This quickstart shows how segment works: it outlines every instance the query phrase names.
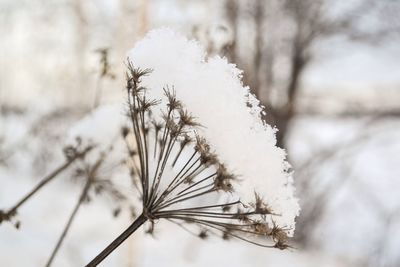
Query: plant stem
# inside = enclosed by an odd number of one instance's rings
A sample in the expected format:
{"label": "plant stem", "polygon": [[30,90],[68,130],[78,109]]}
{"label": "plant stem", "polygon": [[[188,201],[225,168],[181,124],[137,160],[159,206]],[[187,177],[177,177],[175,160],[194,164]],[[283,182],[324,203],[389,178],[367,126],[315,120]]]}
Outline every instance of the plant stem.
{"label": "plant stem", "polygon": [[73,157],[71,158],[62,165],[42,179],[32,190],[17,203],[11,208],[6,212],[3,214],[3,218],[0,217],[0,222],[1,224],[2,220],[8,220],[16,214],[19,207],[22,205],[35,194],[44,186],[56,177],[65,170],[76,160],[85,156],[85,154],[92,148],[87,148],[82,152],[77,154]]}
{"label": "plant stem", "polygon": [[61,235],[58,240],[56,245],[52,252],[52,253],[46,265],[46,267],[50,267],[66,235],[81,205],[86,198],[89,189],[91,184],[91,180],[89,179],[88,179],[80,195],[79,199],[74,208],[67,222]]}
{"label": "plant stem", "polygon": [[146,222],[147,219],[142,213],[128,228],[113,241],[99,254],[89,263],[85,266],[88,267],[93,267],[98,265],[99,264],[110,254],[120,245],[133,233],[142,225]]}

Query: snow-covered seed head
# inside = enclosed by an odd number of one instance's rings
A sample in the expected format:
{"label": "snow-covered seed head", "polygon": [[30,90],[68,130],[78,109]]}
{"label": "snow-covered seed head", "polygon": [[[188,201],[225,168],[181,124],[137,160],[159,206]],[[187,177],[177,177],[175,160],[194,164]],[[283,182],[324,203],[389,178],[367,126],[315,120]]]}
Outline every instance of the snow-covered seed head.
{"label": "snow-covered seed head", "polygon": [[217,57],[205,59],[203,50],[199,45],[167,29],[152,32],[129,53],[128,62],[127,83],[129,115],[138,153],[132,156],[132,161],[137,163],[136,177],[145,215],[153,222],[159,219],[166,219],[181,226],[185,223],[192,227],[198,227],[199,237],[204,238],[210,235],[217,235],[226,240],[234,238],[264,247],[287,248],[287,238],[293,234],[295,218],[300,210],[295,196],[292,179],[284,150],[276,147],[275,129],[264,123],[260,115],[263,110],[258,101],[241,82],[241,72],[223,59]]}

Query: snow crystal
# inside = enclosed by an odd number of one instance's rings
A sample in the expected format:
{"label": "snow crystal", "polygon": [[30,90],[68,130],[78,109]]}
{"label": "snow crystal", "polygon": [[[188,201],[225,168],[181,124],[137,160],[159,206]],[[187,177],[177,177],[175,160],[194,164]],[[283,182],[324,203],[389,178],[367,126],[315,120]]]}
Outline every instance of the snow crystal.
{"label": "snow crystal", "polygon": [[220,161],[226,165],[230,171],[238,175],[241,183],[236,188],[243,201],[251,201],[254,197],[254,191],[260,194],[278,216],[274,217],[274,221],[280,226],[290,228],[289,235],[293,235],[295,219],[299,212],[298,202],[294,195],[294,191],[292,175],[288,170],[290,166],[286,159],[286,154],[284,150],[276,146],[275,129],[262,121],[261,116],[263,110],[258,101],[241,82],[242,71],[225,59],[218,56],[207,58],[204,49],[195,41],[187,39],[183,36],[169,29],[164,28],[152,31],[129,52],[128,57],[135,67],[150,68],[153,72],[142,79],[143,85],[149,88],[148,95],[156,99],[163,99],[163,89],[167,86],[175,89],[177,97],[194,116],[203,127],[199,129],[199,133],[206,138],[219,157]]}

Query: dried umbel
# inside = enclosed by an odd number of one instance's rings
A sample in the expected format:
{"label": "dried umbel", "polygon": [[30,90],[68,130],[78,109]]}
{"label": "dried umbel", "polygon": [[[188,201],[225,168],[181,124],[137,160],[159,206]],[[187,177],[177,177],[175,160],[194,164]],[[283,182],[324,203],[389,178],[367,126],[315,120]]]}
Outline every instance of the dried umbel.
{"label": "dried umbel", "polygon": [[[153,115],[160,101],[146,98],[146,88],[140,85],[141,77],[150,73],[150,70],[135,69],[130,61],[127,85],[129,113],[132,123],[133,134],[138,153],[132,156],[132,162],[139,162],[139,169],[137,183],[142,201],[144,216],[151,221],[159,219],[167,219],[174,222],[197,223],[200,227],[199,236],[204,236],[204,228],[208,228],[207,233],[213,233],[237,238],[251,242],[261,246],[283,248],[286,241],[285,229],[281,229],[275,226],[271,229],[265,217],[279,216],[272,211],[259,195],[255,194],[254,203],[244,204],[238,198],[228,203],[219,201],[218,199],[233,199],[232,194],[234,190],[233,182],[239,179],[226,168],[212,151],[206,139],[198,135],[196,129],[201,126],[176,97],[173,89],[165,88],[164,93],[167,100],[167,107],[161,107],[163,116],[158,119]],[[212,198],[217,200],[211,205],[200,205],[195,200],[211,194],[217,195]],[[249,233],[263,238],[250,241]],[[186,156],[182,156],[183,149]]]}
{"label": "dried umbel", "polygon": [[127,66],[127,103],[130,126],[121,130],[129,151],[128,162],[133,183],[139,194],[142,212],[132,224],[92,261],[87,266],[96,266],[136,230],[146,222],[147,233],[152,233],[158,220],[169,221],[176,224],[203,239],[215,234],[225,240],[239,239],[262,247],[284,249],[288,247],[288,238],[293,235],[295,219],[299,211],[298,201],[294,196],[293,180],[284,150],[276,146],[275,129],[262,121],[263,108],[258,101],[242,83],[240,70],[220,57],[206,58],[204,49],[198,44],[168,29],[159,29],[151,32],[129,52]]}
{"label": "dried umbel", "polygon": [[[240,182],[232,181],[236,192],[244,203],[254,203],[254,189],[278,216],[274,216],[274,222],[267,217],[271,228],[275,224],[282,228],[287,228],[288,235],[293,235],[296,215],[297,217],[299,210],[298,200],[294,197],[294,188],[290,166],[286,160],[286,151],[276,146],[276,129],[265,123],[260,115],[265,111],[257,99],[241,81],[242,71],[225,59],[217,56],[207,57],[205,49],[194,40],[189,40],[180,34],[168,29],[164,28],[152,31],[142,40],[138,42],[128,55],[131,61],[138,67],[142,69],[152,69],[151,75],[141,76],[141,87],[147,87],[146,98],[161,101],[160,106],[152,110],[155,118],[163,115],[157,112],[168,105],[168,101],[162,88],[169,88],[175,92],[176,97],[201,126],[196,128],[198,135],[205,139],[212,153],[218,155],[218,161],[223,164],[228,171],[235,174]],[[191,134],[190,138],[197,139]]]}
{"label": "dried umbel", "polygon": [[167,220],[183,227],[196,227],[199,238],[206,239],[210,234],[219,236],[225,240],[236,238],[263,247],[287,249],[288,228],[278,226],[273,218],[280,216],[255,192],[253,202],[243,203],[235,192],[235,185],[240,187],[240,179],[222,163],[205,138],[197,133],[202,127],[186,108],[184,104],[177,98],[173,87],[164,87],[164,99],[152,99],[148,97],[147,88],[142,85],[142,78],[151,74],[151,70],[136,68],[128,58],[127,85],[128,115],[131,124],[130,128],[123,128],[121,133],[128,147],[132,181],[139,194],[142,207],[142,213],[132,225],[91,262],[86,266],[95,266],[99,263],[140,226],[146,222],[150,223],[147,232],[153,233],[155,220]]}

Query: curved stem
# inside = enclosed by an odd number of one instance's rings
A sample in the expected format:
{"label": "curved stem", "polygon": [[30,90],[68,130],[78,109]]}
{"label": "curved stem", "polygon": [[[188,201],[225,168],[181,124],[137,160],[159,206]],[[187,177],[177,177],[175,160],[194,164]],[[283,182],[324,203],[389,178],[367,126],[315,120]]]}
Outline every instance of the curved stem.
{"label": "curved stem", "polygon": [[113,241],[99,254],[89,263],[85,266],[88,267],[93,267],[98,265],[99,264],[110,254],[120,245],[133,233],[142,225],[146,222],[147,219],[142,213],[128,228]]}

